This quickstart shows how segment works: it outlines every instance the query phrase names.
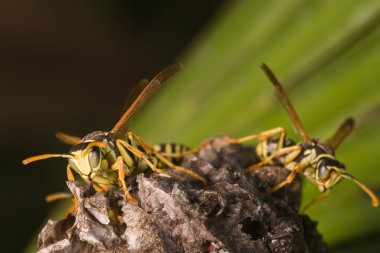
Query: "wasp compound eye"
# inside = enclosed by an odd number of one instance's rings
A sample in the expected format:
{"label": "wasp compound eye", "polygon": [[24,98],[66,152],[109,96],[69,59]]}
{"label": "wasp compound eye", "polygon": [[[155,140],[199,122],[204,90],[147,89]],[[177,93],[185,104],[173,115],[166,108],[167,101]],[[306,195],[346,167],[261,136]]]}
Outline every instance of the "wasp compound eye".
{"label": "wasp compound eye", "polygon": [[92,148],[91,149],[88,154],[88,158],[89,164],[91,168],[95,168],[98,167],[99,163],[100,163],[101,155],[99,147],[96,147],[96,146]]}
{"label": "wasp compound eye", "polygon": [[325,159],[323,159],[319,162],[317,172],[317,178],[319,179],[323,179],[321,180],[328,178],[330,173],[329,172],[328,165],[328,161]]}
{"label": "wasp compound eye", "polygon": [[317,178],[322,179],[320,180],[328,179],[333,171],[338,171],[345,170],[345,165],[335,159],[334,159],[330,157],[321,157],[319,163],[318,161],[317,170]]}

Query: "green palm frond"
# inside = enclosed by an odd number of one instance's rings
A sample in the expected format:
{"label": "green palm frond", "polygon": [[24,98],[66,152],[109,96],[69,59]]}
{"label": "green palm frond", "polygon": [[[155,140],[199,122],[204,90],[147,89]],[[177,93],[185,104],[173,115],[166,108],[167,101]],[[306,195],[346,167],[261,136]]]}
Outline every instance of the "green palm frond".
{"label": "green palm frond", "polygon": [[[228,133],[234,136],[243,136],[279,126],[284,126],[295,139],[301,139],[294,133],[292,125],[281,105],[274,97],[271,85],[259,68],[260,62],[266,62],[283,82],[307,130],[311,136],[327,139],[345,118],[352,116],[358,120],[358,127],[337,152],[338,158],[346,164],[350,172],[376,190],[380,188],[377,153],[380,148],[379,114],[375,113],[380,104],[380,78],[377,72],[380,65],[380,3],[373,1],[238,1],[227,5],[191,45],[180,59],[185,66],[136,118],[131,127],[149,142],[175,141],[195,145],[207,137]],[[371,207],[369,200],[353,183],[345,181],[332,191],[332,196],[308,211],[312,218],[319,221],[319,229],[331,245],[380,229],[379,210]],[[318,193],[314,186],[306,185],[304,201],[309,200]],[[369,121],[367,115],[374,115]]]}
{"label": "green palm frond", "polygon": [[[358,119],[358,127],[341,146],[337,152],[338,159],[343,161],[352,174],[379,192],[380,182],[378,151],[380,147],[380,113],[380,77],[378,70],[380,63],[380,2],[368,0],[329,1],[325,0],[315,1],[288,0],[282,1],[247,1],[241,0],[228,3],[190,45],[179,59],[184,65],[183,70],[170,80],[138,114],[130,127],[149,143],[173,141],[196,146],[205,138],[226,133],[239,137],[255,133],[279,126],[285,127],[294,139],[299,140],[286,113],[273,95],[272,87],[259,66],[263,61],[272,68],[287,90],[307,130],[311,136],[327,139],[348,115]],[[346,180],[333,189],[330,197],[310,209],[308,214],[319,223],[319,230],[331,246],[380,230],[379,209],[373,208],[367,196],[354,184]],[[306,184],[303,201],[307,201],[319,193],[314,185]]]}

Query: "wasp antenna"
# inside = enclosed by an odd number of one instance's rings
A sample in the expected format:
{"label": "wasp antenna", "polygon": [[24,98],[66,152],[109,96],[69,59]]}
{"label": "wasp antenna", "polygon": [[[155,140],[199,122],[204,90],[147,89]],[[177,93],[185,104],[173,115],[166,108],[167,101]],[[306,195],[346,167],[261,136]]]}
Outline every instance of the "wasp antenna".
{"label": "wasp antenna", "polygon": [[345,173],[346,174],[342,174],[342,178],[343,177],[350,180],[354,181],[362,190],[366,192],[369,197],[370,197],[372,206],[377,207],[379,206],[379,201],[377,197],[374,192],[365,185],[358,180],[356,178],[349,174]]}
{"label": "wasp antenna", "polygon": [[327,140],[327,143],[335,150],[343,141],[351,132],[353,130],[355,123],[354,119],[350,117],[351,118],[347,118],[340,126],[333,136]]}
{"label": "wasp antenna", "polygon": [[165,81],[168,79],[182,68],[181,64],[177,63],[170,66],[166,68],[160,72],[150,81],[133,102],[126,112],[123,115],[110,132],[115,135],[116,139],[122,138],[126,134],[129,121],[140,107],[149,99],[161,85]]}
{"label": "wasp antenna", "polygon": [[40,160],[42,160],[55,157],[67,158],[71,158],[74,156],[67,154],[43,154],[41,155],[33,156],[25,159],[21,162],[25,165],[26,165],[33,162]]}
{"label": "wasp antenna", "polygon": [[60,192],[58,193],[56,193],[50,194],[45,197],[45,201],[49,203],[57,200],[64,199],[68,199],[73,197],[73,195],[68,193]]}
{"label": "wasp antenna", "polygon": [[100,141],[94,141],[90,143],[89,143],[86,148],[88,148],[88,149],[93,147],[95,146],[99,147],[104,148],[107,146],[104,142]]}
{"label": "wasp antenna", "polygon": [[284,107],[290,117],[298,132],[302,137],[304,141],[309,141],[310,139],[304,127],[287,94],[287,93],[270,68],[264,63],[262,63],[261,66],[262,69],[274,86],[275,88],[275,94]]}
{"label": "wasp antenna", "polygon": [[91,148],[97,146],[95,147],[106,148],[107,145],[103,142],[99,141],[92,141],[94,142],[90,142],[82,153],[82,157],[86,156],[91,149]]}

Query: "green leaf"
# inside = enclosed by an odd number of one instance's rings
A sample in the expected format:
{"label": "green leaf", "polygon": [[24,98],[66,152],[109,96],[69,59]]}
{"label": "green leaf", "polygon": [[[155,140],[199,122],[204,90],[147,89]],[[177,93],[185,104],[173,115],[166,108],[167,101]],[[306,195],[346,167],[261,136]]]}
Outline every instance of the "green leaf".
{"label": "green leaf", "polygon": [[[268,64],[284,84],[309,134],[324,139],[328,138],[345,118],[352,116],[359,120],[380,104],[380,78],[377,72],[380,65],[380,3],[373,1],[236,1],[227,5],[212,22],[189,47],[181,59],[185,68],[171,80],[136,118],[131,128],[150,143],[172,141],[195,145],[206,138],[227,133],[237,137],[248,135],[279,126],[285,127],[294,139],[299,140],[284,110],[272,94],[272,88],[259,66],[262,61]],[[311,208],[309,212],[312,218],[319,221],[319,229],[328,243],[332,245],[378,230],[380,226],[379,209],[373,208],[367,196],[352,182],[345,180],[333,190],[331,196],[323,202]],[[378,190],[380,186],[377,153],[380,148],[379,114],[374,118],[360,125],[337,151],[338,158],[346,164],[349,171],[363,182]],[[304,202],[308,201],[318,193],[313,185],[307,185],[304,194]]]}
{"label": "green leaf", "polygon": [[[247,1],[242,0],[228,2],[212,21],[189,46],[179,59],[184,65],[183,70],[170,80],[138,114],[132,123],[131,129],[151,144],[171,141],[194,145],[209,137],[228,133],[237,138],[280,126],[285,127],[294,139],[300,140],[293,130],[292,124],[278,101],[274,98],[272,88],[259,66],[261,62],[267,63],[284,84],[309,134],[323,139],[328,138],[345,118],[351,116],[362,120],[359,126],[337,151],[338,158],[345,163],[350,173],[379,192],[380,182],[378,151],[380,147],[380,125],[379,114],[372,110],[380,105],[380,76],[377,71],[380,65],[380,2],[369,0],[358,1],[352,0],[343,1],[331,0],[308,1],[296,0],[270,1]],[[309,215],[319,222],[319,230],[331,246],[380,230],[379,209],[373,208],[367,196],[353,182],[345,181],[332,190],[331,196],[308,211]],[[318,193],[316,187],[308,183],[304,191],[304,201],[307,202]]]}

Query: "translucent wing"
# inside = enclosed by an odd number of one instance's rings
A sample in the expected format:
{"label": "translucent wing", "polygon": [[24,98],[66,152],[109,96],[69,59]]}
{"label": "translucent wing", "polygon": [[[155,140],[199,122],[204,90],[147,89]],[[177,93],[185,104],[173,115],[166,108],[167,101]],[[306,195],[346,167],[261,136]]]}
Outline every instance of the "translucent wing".
{"label": "translucent wing", "polygon": [[343,141],[349,134],[353,129],[355,124],[353,118],[349,118],[347,119],[346,119],[333,136],[327,140],[327,143],[335,150]]}
{"label": "translucent wing", "polygon": [[290,100],[285,90],[272,71],[266,64],[262,63],[261,67],[274,86],[275,88],[275,94],[284,107],[291,119],[297,130],[302,137],[304,141],[309,141],[310,139],[301,121]]}
{"label": "translucent wing", "polygon": [[124,136],[127,131],[128,127],[128,122],[136,112],[155,92],[161,85],[165,81],[181,69],[181,64],[175,64],[166,68],[160,72],[145,86],[141,92],[133,102],[131,105],[116,124],[111,131],[115,136],[116,138],[120,138]]}
{"label": "translucent wing", "polygon": [[[121,110],[120,115],[122,116],[128,109],[133,103],[134,101],[149,83],[149,80],[147,79],[142,79],[132,87],[132,88],[128,94],[127,98],[126,98]],[[129,125],[127,121],[125,127],[127,130],[129,127]]]}
{"label": "translucent wing", "polygon": [[132,104],[134,101],[143,90],[148,85],[149,81],[148,79],[142,79],[132,87],[132,88],[128,94],[127,98],[126,98],[124,103],[122,107],[121,115],[123,115],[128,109]]}
{"label": "translucent wing", "polygon": [[76,145],[80,143],[82,138],[75,136],[60,132],[57,132],[56,134],[56,138],[63,143],[71,145]]}

